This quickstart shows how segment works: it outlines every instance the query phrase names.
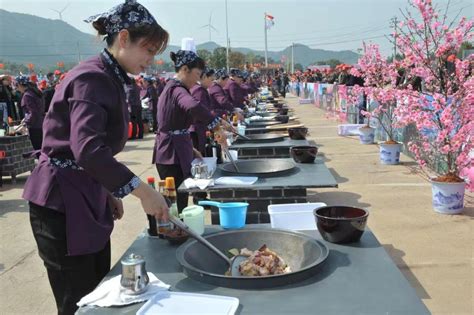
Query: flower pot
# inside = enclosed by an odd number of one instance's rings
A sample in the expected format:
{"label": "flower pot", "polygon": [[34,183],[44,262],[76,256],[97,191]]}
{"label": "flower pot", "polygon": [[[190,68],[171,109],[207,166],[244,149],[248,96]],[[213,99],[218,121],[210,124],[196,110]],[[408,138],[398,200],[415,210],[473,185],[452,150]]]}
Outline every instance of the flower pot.
{"label": "flower pot", "polygon": [[399,164],[400,154],[402,146],[400,143],[386,144],[388,143],[381,143],[380,146],[380,158],[381,164],[392,165],[394,165]]}
{"label": "flower pot", "polygon": [[462,212],[464,208],[465,182],[438,182],[432,180],[432,202],[434,210],[439,213],[448,214],[458,214]]}
{"label": "flower pot", "polygon": [[359,128],[359,134],[360,142],[363,144],[373,144],[374,142],[375,133],[375,129],[370,127],[365,127],[367,126]]}

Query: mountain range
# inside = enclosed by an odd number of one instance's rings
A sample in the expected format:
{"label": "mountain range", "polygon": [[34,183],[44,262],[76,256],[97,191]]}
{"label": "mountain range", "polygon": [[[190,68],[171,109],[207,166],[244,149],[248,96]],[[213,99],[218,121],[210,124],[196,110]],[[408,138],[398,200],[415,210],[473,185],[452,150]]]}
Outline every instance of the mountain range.
{"label": "mountain range", "polygon": [[[98,53],[104,45],[98,37],[82,32],[65,22],[57,19],[47,19],[32,15],[11,12],[0,9],[0,29],[4,30],[0,34],[0,60],[22,64],[31,63],[38,67],[50,67],[61,61],[66,64],[75,63]],[[349,64],[357,62],[358,55],[350,50],[342,51],[331,51],[311,48],[303,44],[295,44],[294,51],[295,63],[300,63],[305,67],[318,61],[337,59]],[[283,55],[291,58],[291,46],[281,51],[268,51],[268,57],[274,60],[279,61]],[[264,56],[264,52],[241,47],[233,47],[230,49],[246,54],[251,52],[255,55]],[[214,42],[207,42],[197,45],[197,49],[205,49],[211,51],[220,46]],[[169,61],[169,51],[176,51],[179,47],[170,44],[160,58],[167,62]]]}

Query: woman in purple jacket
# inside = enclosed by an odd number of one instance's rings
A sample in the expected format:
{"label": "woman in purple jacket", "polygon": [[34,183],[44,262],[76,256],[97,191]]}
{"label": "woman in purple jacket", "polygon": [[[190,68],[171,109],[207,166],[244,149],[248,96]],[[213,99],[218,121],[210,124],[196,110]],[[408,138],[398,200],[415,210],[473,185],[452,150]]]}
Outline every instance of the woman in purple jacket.
{"label": "woman in purple jacket", "polygon": [[17,90],[22,94],[21,103],[21,107],[25,115],[24,123],[28,129],[28,134],[34,150],[40,150],[43,136],[42,127],[44,116],[44,101],[42,92],[38,89],[34,83],[30,82],[29,77],[21,75],[15,79]]}
{"label": "woman in purple jacket", "polygon": [[210,96],[212,112],[221,117],[225,114],[228,115],[234,111],[234,107],[232,103],[228,97],[224,89],[229,79],[229,77],[225,69],[217,70],[215,75],[216,79],[210,86],[208,90]]}
{"label": "woman in purple jacket", "polygon": [[83,62],[71,70],[56,90],[43,125],[44,136],[39,163],[26,183],[23,196],[30,203],[30,219],[39,254],[44,262],[55,298],[59,314],[73,314],[77,308],[76,304],[79,299],[93,290],[110,269],[110,237],[114,219],[120,219],[123,214],[122,198],[129,194],[139,197],[145,213],[167,220],[168,209],[164,198],[137,177],[123,164],[113,157],[123,149],[127,139],[128,121],[128,112],[124,87],[130,83],[127,73],[138,74],[150,66],[156,53],[162,52],[167,46],[168,34],[156,21],[146,8],[132,0],[128,0],[109,11],[89,18],[86,22],[91,22],[100,35],[105,35],[107,46],[100,55]]}
{"label": "woman in purple jacket", "polygon": [[[175,65],[176,77],[168,81],[158,101],[158,132],[156,137],[153,161],[156,165],[160,178],[164,178],[170,176],[175,178],[175,182],[177,187],[187,178],[191,176],[191,163],[194,157],[192,140],[188,128],[194,123],[205,125],[208,130],[214,130],[217,139],[222,145],[226,146],[226,138],[221,127],[231,128],[227,123],[211,113],[206,105],[198,101],[191,95],[190,90],[198,82],[205,67],[204,60],[199,57],[192,51],[180,50],[176,53],[171,52],[171,58]],[[179,212],[186,206],[188,197],[187,193],[178,193],[177,204]]]}
{"label": "woman in purple jacket", "polygon": [[[202,104],[206,106],[210,112],[212,110],[210,97],[207,89],[212,83],[215,77],[215,71],[212,69],[206,67],[201,76],[199,83],[193,86],[190,90],[192,96]],[[193,144],[194,149],[198,151],[196,155],[205,156],[206,131],[208,130],[206,125],[197,123],[193,123],[189,129]]]}

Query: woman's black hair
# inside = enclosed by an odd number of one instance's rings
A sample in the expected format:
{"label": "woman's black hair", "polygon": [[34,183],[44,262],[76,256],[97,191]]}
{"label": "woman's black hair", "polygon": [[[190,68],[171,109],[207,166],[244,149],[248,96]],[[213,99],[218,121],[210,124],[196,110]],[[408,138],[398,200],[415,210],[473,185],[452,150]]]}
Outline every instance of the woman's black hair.
{"label": "woman's black hair", "polygon": [[[193,61],[183,65],[179,66],[181,67],[176,67],[175,65],[175,70],[176,74],[183,66],[186,66],[191,70],[195,68],[197,68],[201,70],[204,70],[205,68],[205,62],[202,58],[198,57],[197,58],[193,60]],[[177,57],[175,52],[170,52],[170,57],[174,64],[176,64]]]}
{"label": "woman's black hair", "polygon": [[[145,25],[137,27],[128,28],[127,30],[129,34],[131,42],[134,43],[143,38],[146,38],[142,45],[152,44],[158,47],[157,54],[162,53],[166,48],[168,44],[169,39],[169,35],[167,31],[162,28],[159,24],[154,24],[150,25]],[[93,27],[97,30],[99,36],[103,36],[108,48],[111,47],[118,36],[118,33],[111,34],[107,34],[105,25],[101,19],[100,19],[92,23]]]}
{"label": "woman's black hair", "polygon": [[36,84],[32,82],[28,82],[27,85],[23,85],[26,87],[26,90],[30,90],[34,92],[37,96],[42,97],[43,95],[43,93],[39,89]]}

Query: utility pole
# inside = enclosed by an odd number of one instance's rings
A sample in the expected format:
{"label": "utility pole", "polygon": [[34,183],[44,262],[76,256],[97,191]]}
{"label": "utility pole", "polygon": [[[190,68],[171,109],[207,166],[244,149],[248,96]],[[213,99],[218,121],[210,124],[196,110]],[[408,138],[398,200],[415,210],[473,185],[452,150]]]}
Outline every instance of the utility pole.
{"label": "utility pole", "polygon": [[394,29],[394,54],[393,61],[397,60],[396,59],[397,53],[396,43],[397,37],[397,27],[398,21],[396,16],[391,19]]}
{"label": "utility pole", "polygon": [[292,42],[291,51],[291,73],[294,73],[294,48],[295,44],[293,43]]}
{"label": "utility pole", "polygon": [[227,41],[226,52],[226,64],[227,72],[229,72],[229,48],[230,44],[228,30],[228,11],[227,0],[225,0],[225,4],[226,22],[226,37]]}
{"label": "utility pole", "polygon": [[79,41],[76,42],[77,51],[78,59],[78,63],[82,62],[81,61],[81,57],[79,45]]}
{"label": "utility pole", "polygon": [[265,46],[265,67],[268,67],[268,54],[267,49],[268,51],[267,42],[267,31],[266,12],[264,14],[264,28]]}

